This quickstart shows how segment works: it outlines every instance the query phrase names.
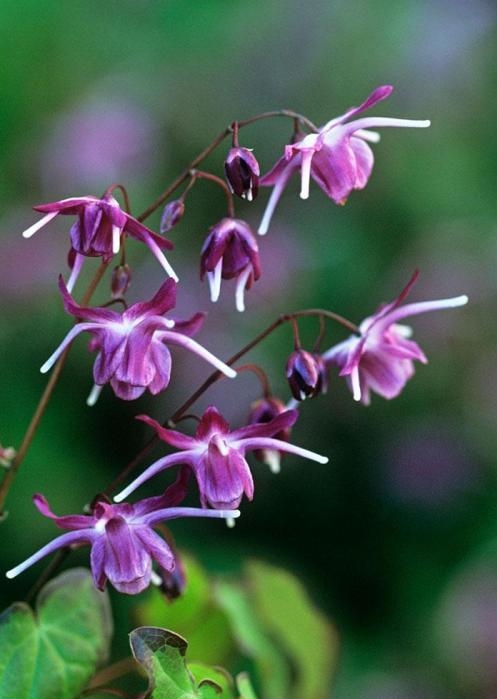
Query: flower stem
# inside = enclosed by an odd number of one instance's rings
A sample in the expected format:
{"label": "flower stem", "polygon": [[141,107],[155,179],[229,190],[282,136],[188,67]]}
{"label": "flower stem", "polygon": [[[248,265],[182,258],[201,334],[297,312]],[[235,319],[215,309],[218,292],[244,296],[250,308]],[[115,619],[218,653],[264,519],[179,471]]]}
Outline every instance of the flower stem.
{"label": "flower stem", "polygon": [[[233,123],[217,135],[209,145],[199,154],[193,159],[190,163],[178,176],[157,198],[154,202],[137,217],[138,221],[143,221],[156,211],[159,206],[164,203],[173,192],[185,181],[191,176],[191,170],[194,169],[208,157],[223,141],[227,136],[233,133]],[[241,128],[260,120],[276,117],[285,117],[293,119],[306,126],[313,132],[318,132],[317,127],[308,119],[304,116],[291,110],[277,110],[262,113],[241,121],[237,121],[237,129]]]}
{"label": "flower stem", "polygon": [[[333,320],[355,333],[360,332],[358,327],[343,317],[331,311],[320,309],[306,309],[288,314],[281,315],[253,339],[225,362],[228,366],[232,366],[243,356],[260,343],[275,330],[286,322],[294,323],[297,317],[311,316]],[[164,422],[162,426],[173,428],[191,406],[218,380],[224,376],[222,372],[216,370],[200,385],[171,417]],[[145,444],[138,454],[127,465],[104,492],[108,495],[114,491],[134,470],[151,450],[159,439],[155,434]]]}

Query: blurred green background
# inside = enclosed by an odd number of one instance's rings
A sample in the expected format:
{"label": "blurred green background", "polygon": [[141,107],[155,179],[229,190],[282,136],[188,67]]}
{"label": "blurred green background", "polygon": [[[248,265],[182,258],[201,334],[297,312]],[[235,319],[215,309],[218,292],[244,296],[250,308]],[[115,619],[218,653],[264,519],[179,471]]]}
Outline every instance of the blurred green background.
{"label": "blurred green background", "polygon": [[[1,413],[0,443],[17,446],[45,382],[38,369],[70,327],[56,287],[58,273],[66,273],[68,219],[61,217],[26,242],[19,233],[37,219],[31,205],[84,194],[100,195],[115,180],[129,189],[133,214],[141,212],[194,156],[228,123],[267,110],[290,107],[320,124],[361,101],[379,84],[392,83],[396,91],[373,114],[433,120],[430,130],[383,130],[369,187],[352,195],[345,207],[335,207],[314,184],[308,202],[298,199],[298,177],[286,189],[266,238],[259,240],[264,275],[248,294],[245,316],[235,313],[233,284],[224,283],[218,306],[210,307],[206,286],[198,280],[198,252],[209,227],[225,215],[223,195],[209,183],[198,185],[189,199],[185,218],[171,234],[176,247],[170,258],[182,279],[177,315],[210,310],[199,341],[226,358],[280,313],[308,306],[331,308],[357,322],[401,290],[416,267],[422,272],[411,299],[421,300],[468,293],[471,304],[465,309],[415,318],[415,337],[430,358],[394,403],[375,396],[369,409],[355,404],[342,381],[332,375],[328,395],[305,404],[292,438],[297,443],[330,456],[328,467],[287,458],[278,477],[253,461],[257,495],[231,533],[219,523],[174,523],[176,540],[212,571],[234,571],[246,556],[262,558],[298,573],[315,601],[336,624],[340,640],[338,667],[330,694],[339,699],[439,699],[454,697],[489,699],[497,695],[497,476],[495,468],[497,400],[497,274],[496,5],[489,0],[428,0],[392,3],[385,0],[286,2],[104,0],[66,3],[4,0],[0,5],[0,33],[2,166],[0,170]],[[149,433],[131,418],[145,411],[160,420],[172,412],[209,371],[181,352],[174,353],[173,384],[163,396],[121,404],[107,387],[95,408],[86,408],[93,361],[82,338],[75,345],[40,430],[9,496],[9,517],[2,525],[2,569],[10,568],[55,535],[54,526],[36,513],[30,498],[34,491],[44,492],[57,514],[79,511],[133,457]],[[215,401],[235,427],[242,423],[259,389],[253,376],[243,374],[236,386],[223,382],[198,403],[197,412]],[[242,144],[253,147],[264,172],[272,165],[290,136],[292,124],[283,119],[254,124],[241,133]],[[287,398],[282,369],[292,341],[286,327],[250,355],[274,376],[274,390]],[[149,297],[164,278],[156,262],[132,243],[133,299]],[[116,654],[125,652],[134,601],[112,596],[117,615]],[[42,569],[41,565],[2,587],[3,606],[23,596]],[[236,214],[257,227],[269,192],[263,189],[255,204],[239,203]],[[222,174],[223,147],[206,162],[206,168]],[[311,320],[301,328],[310,344],[317,329]],[[330,326],[327,341],[334,344],[346,336]],[[157,230],[159,211],[147,223]]]}

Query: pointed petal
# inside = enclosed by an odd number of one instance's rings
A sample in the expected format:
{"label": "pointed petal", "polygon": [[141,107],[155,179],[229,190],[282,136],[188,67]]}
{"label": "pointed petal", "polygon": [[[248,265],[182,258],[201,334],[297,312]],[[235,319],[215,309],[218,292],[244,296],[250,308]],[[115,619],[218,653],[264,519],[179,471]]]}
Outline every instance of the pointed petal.
{"label": "pointed petal", "polygon": [[178,453],[169,455],[158,460],[150,466],[124,489],[112,499],[116,502],[121,502],[124,500],[142,484],[158,473],[172,466],[185,463],[191,465],[193,462],[194,456],[189,452],[180,452]]}
{"label": "pointed petal", "polygon": [[169,429],[164,427],[155,420],[146,415],[138,415],[136,418],[152,427],[156,432],[158,437],[170,445],[182,450],[191,450],[199,447],[199,442],[197,439],[174,430]]}
{"label": "pointed petal", "polygon": [[45,516],[55,521],[58,527],[65,529],[89,529],[96,523],[93,517],[86,515],[79,515],[57,516],[51,510],[48,502],[42,494],[37,493],[33,497],[33,501],[38,510]]}
{"label": "pointed petal", "polygon": [[294,425],[298,417],[298,411],[294,410],[287,410],[267,422],[251,424],[238,429],[230,433],[229,439],[230,443],[251,438],[267,437],[271,437],[281,431],[288,429]]}
{"label": "pointed petal", "polygon": [[235,378],[237,374],[233,369],[220,360],[193,339],[173,331],[164,331],[161,335],[161,339],[165,340],[170,343],[179,345],[193,352],[212,365],[219,371],[229,378]]}
{"label": "pointed petal", "polygon": [[98,535],[93,529],[80,529],[80,530],[68,532],[56,538],[39,550],[23,562],[12,569],[6,572],[6,577],[12,579],[38,561],[55,551],[70,545],[92,543]]}

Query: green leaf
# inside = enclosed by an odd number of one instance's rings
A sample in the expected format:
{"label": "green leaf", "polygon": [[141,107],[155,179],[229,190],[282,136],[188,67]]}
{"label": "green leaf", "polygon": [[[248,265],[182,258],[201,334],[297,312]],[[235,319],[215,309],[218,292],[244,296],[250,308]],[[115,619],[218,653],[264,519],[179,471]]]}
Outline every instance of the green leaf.
{"label": "green leaf", "polygon": [[255,612],[265,628],[284,650],[290,659],[294,668],[295,675],[293,679],[291,696],[297,699],[319,699],[329,696],[331,677],[335,662],[337,650],[337,637],[334,629],[322,613],[315,608],[302,585],[295,577],[286,571],[258,561],[252,561],[247,565],[246,570]]}
{"label": "green leaf", "polygon": [[281,649],[273,642],[265,631],[255,611],[246,589],[240,585],[234,583],[220,582],[216,584],[216,596],[218,603],[229,617],[234,635],[239,647],[244,654],[254,659],[264,690],[264,696],[270,699],[280,699],[288,696],[291,684],[291,669]]}
{"label": "green leaf", "polygon": [[196,663],[186,665],[185,656],[188,644],[182,637],[170,631],[157,627],[141,627],[131,632],[130,641],[134,657],[145,669],[149,678],[149,691],[153,690],[152,695],[153,699],[235,699],[233,679],[224,669]]}
{"label": "green leaf", "polygon": [[[227,671],[220,667],[214,667],[201,663],[192,663],[188,662],[188,669],[194,677],[199,689],[202,699],[207,699],[214,696],[218,699],[234,699],[234,686],[233,679]],[[210,690],[215,689],[215,696]]]}
{"label": "green leaf", "polygon": [[78,696],[99,665],[105,660],[108,654],[112,625],[110,608],[107,595],[97,590],[94,586],[91,574],[85,569],[72,569],[52,580],[40,591],[35,612],[24,602],[15,603],[0,614],[0,697],[22,699],[73,699]]}
{"label": "green leaf", "polygon": [[[217,606],[212,593],[212,584],[203,568],[192,557],[182,553],[182,559],[185,567],[187,584],[185,591],[181,597],[171,602],[167,602],[157,588],[150,586],[138,607],[136,615],[140,626],[158,626],[171,629],[188,639],[189,656],[208,664],[223,664],[229,661],[233,647],[233,641],[227,617]],[[214,637],[217,643],[211,642]]]}
{"label": "green leaf", "polygon": [[157,627],[140,627],[130,633],[130,643],[134,657],[145,669],[149,678],[150,687],[153,691],[152,698],[157,699],[192,699],[198,696],[196,691],[193,677],[186,668],[185,657],[187,642],[180,636],[168,630]]}

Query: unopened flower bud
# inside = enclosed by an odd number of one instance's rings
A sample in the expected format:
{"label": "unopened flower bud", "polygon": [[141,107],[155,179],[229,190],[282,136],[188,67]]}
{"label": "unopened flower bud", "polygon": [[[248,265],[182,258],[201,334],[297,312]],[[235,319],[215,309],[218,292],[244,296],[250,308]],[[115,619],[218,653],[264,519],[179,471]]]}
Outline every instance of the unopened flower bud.
{"label": "unopened flower bud", "polygon": [[0,465],[6,468],[10,468],[12,462],[16,455],[16,450],[12,447],[3,447],[0,443]]}
{"label": "unopened flower bud", "polygon": [[122,264],[115,267],[112,274],[111,285],[111,294],[114,299],[122,298],[125,294],[129,286],[131,279],[131,272],[130,267],[126,264]]}
{"label": "unopened flower bud", "polygon": [[240,197],[251,201],[257,197],[260,171],[259,165],[251,150],[243,147],[232,147],[229,151],[225,163],[225,170],[228,183],[232,192]]}
{"label": "unopened flower bud", "polygon": [[286,366],[286,374],[293,397],[297,400],[300,401],[318,394],[326,392],[326,367],[320,355],[315,354],[299,349],[293,352],[288,359]]}
{"label": "unopened flower bud", "polygon": [[184,592],[186,585],[186,577],[183,564],[176,550],[175,553],[175,567],[171,572],[162,568],[159,574],[161,581],[159,589],[166,599],[171,602],[181,596]]}
{"label": "unopened flower bud", "polygon": [[165,207],[161,218],[160,227],[160,232],[165,233],[171,230],[182,218],[185,210],[185,203],[180,199],[169,202]]}

